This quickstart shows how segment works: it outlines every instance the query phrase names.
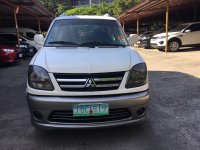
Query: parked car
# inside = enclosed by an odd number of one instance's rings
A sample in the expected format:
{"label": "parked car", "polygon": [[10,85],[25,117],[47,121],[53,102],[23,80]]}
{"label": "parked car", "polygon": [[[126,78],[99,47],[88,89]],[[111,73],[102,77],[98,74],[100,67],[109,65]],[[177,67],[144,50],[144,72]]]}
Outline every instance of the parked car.
{"label": "parked car", "polygon": [[[20,41],[20,48],[22,52],[23,57],[26,57],[30,56],[30,57],[34,56],[35,52],[32,46],[27,43],[26,43],[22,41],[21,43]],[[0,34],[0,43],[3,44],[10,45],[16,47],[18,47],[19,48],[18,44],[17,39],[13,38],[9,36],[3,35],[5,34]]]}
{"label": "parked car", "polygon": [[146,32],[145,32],[138,37],[138,46],[143,47],[147,49],[147,48],[151,48],[150,41],[151,37],[152,37],[154,32],[152,31],[148,31]]}
{"label": "parked car", "polygon": [[[33,30],[34,29],[24,28],[19,28],[19,32],[21,36],[22,35],[26,37],[31,38],[33,40],[35,35],[37,34],[37,31]],[[0,28],[0,33],[15,33],[16,32],[16,28]]]}
{"label": "parked car", "polygon": [[16,47],[4,44],[0,44],[0,63],[12,63],[17,61],[18,60],[20,59],[18,58],[22,58],[22,54],[18,48]]}
{"label": "parked car", "polygon": [[[189,46],[193,46],[200,45],[200,22],[196,22],[194,23],[188,23],[182,24],[179,26],[171,30],[168,34],[168,40],[169,50],[172,51],[178,51],[180,47]],[[151,46],[160,50],[162,50],[165,48],[166,44],[166,33],[162,33],[160,34],[154,35],[151,39]]]}
{"label": "parked car", "polygon": [[[33,39],[20,35],[19,34],[19,38],[21,42],[26,43],[27,43],[33,47],[34,53],[38,53],[36,52],[39,51],[42,46],[38,44],[34,41],[33,40]],[[17,39],[17,37],[16,33],[0,33],[0,35],[1,35],[5,38],[15,40]]]}
{"label": "parked car", "polygon": [[[37,54],[31,62],[28,71],[27,96],[27,102],[29,107],[31,120],[35,127],[46,128],[88,128],[101,127],[116,126],[143,122],[145,120],[146,108],[149,98],[147,68],[145,63],[141,56],[130,46],[125,34],[121,27],[119,22],[115,18],[104,16],[63,16],[55,19],[49,29],[43,48]],[[40,35],[34,37],[39,41],[44,42]]]}
{"label": "parked car", "polygon": [[[150,42],[152,37],[157,34],[162,33],[166,31],[166,30],[165,26],[163,29],[163,27],[159,29],[154,31],[149,31],[145,32],[139,36],[138,41],[138,45],[147,49],[150,48],[151,48],[151,43]],[[170,26],[169,29],[171,29]]]}

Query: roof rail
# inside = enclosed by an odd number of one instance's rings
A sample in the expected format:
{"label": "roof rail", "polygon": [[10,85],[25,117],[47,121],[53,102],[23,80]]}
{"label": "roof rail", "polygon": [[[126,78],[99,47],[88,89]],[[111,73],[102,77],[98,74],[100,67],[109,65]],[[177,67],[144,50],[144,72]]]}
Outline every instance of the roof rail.
{"label": "roof rail", "polygon": [[68,16],[63,12],[60,16],[60,17],[64,16]]}
{"label": "roof rail", "polygon": [[107,13],[103,16],[108,17],[109,17],[111,16]]}

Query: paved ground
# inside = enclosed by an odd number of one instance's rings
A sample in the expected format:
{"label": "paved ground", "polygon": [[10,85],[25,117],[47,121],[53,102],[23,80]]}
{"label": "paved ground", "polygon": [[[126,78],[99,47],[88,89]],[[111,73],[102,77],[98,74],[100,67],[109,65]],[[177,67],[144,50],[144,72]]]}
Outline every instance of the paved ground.
{"label": "paved ground", "polygon": [[25,97],[25,91],[28,60],[16,65],[0,68],[0,150],[9,149],[13,149],[18,150],[23,149],[34,150],[45,149],[90,150],[174,150],[200,150],[200,64],[200,51],[191,48],[191,52],[186,50],[176,53],[167,54],[153,50],[146,50],[138,49],[138,51],[144,58],[148,65],[151,90],[151,101],[149,105],[149,111],[146,122],[141,126],[121,127],[109,129],[87,130],[69,131],[71,130],[44,132],[38,132],[32,127],[29,121],[29,115]]}

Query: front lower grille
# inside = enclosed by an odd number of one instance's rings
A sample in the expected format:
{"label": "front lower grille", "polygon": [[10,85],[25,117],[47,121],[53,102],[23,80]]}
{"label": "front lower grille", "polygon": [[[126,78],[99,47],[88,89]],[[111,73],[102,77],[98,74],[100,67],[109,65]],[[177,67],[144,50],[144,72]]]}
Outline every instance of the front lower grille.
{"label": "front lower grille", "polygon": [[151,39],[158,39],[158,37],[151,37]]}
{"label": "front lower grille", "polygon": [[151,43],[151,47],[156,48],[159,46],[155,43]]}
{"label": "front lower grille", "polygon": [[53,111],[50,115],[48,119],[50,122],[65,123],[95,123],[102,122],[117,121],[129,119],[133,116],[132,115],[128,109],[110,109],[109,111],[109,115],[104,116],[100,116],[82,117],[73,117],[73,112],[71,111]]}
{"label": "front lower grille", "polygon": [[62,91],[84,92],[93,91],[101,91],[116,90],[118,89],[124,76],[125,72],[116,72],[112,73],[105,73],[87,74],[62,74],[58,73],[54,74],[54,76],[58,83]]}

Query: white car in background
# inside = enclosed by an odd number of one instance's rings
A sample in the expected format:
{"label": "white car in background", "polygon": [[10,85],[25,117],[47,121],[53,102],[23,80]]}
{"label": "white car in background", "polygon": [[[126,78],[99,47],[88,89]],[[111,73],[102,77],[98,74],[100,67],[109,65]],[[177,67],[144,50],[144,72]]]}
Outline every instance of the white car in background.
{"label": "white car in background", "polygon": [[[182,24],[179,26],[173,29],[168,33],[168,37],[169,51],[178,51],[180,47],[191,46],[195,46],[200,45],[200,22],[196,22],[192,23],[188,23]],[[151,46],[160,50],[164,50],[166,45],[166,33],[160,33],[162,34],[157,34],[152,37],[151,40]]]}
{"label": "white car in background", "polygon": [[[34,37],[37,33],[38,32],[32,29],[26,28],[19,28],[19,32],[21,36],[22,35],[29,38],[34,39]],[[15,33],[16,32],[16,28],[0,28],[0,33]]]}
{"label": "white car in background", "polygon": [[[35,52],[39,51],[41,49],[42,45],[35,42],[33,39],[20,35],[19,37],[20,41],[30,44],[33,48]],[[17,37],[16,33],[0,33],[2,35],[5,37],[9,37],[9,39],[13,39],[14,41],[18,38]]]}

